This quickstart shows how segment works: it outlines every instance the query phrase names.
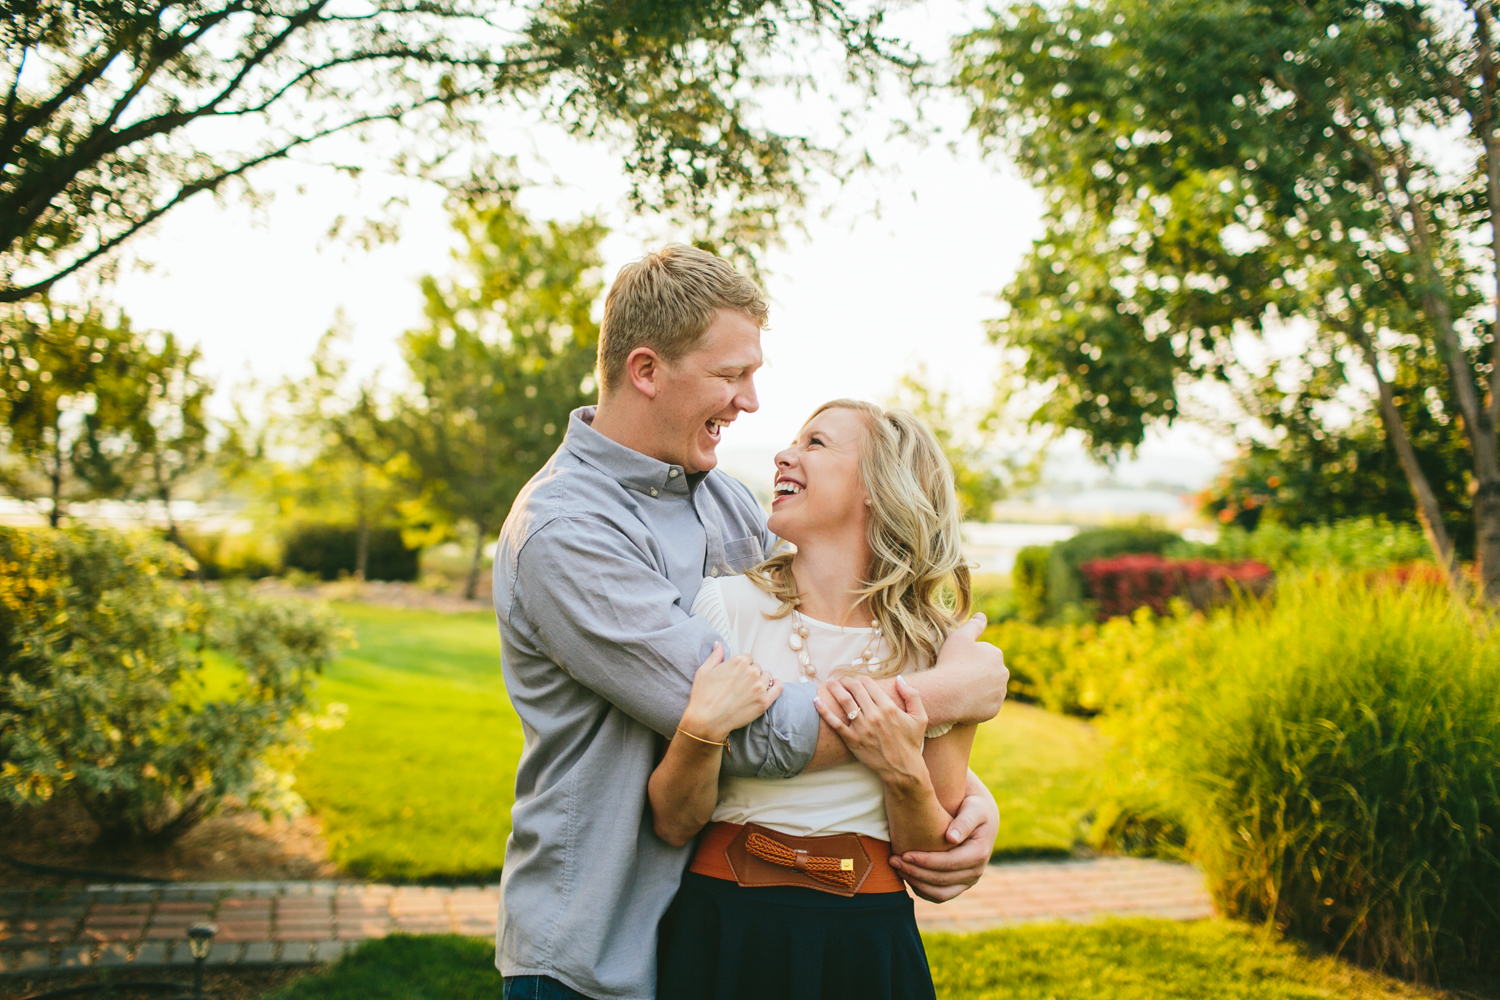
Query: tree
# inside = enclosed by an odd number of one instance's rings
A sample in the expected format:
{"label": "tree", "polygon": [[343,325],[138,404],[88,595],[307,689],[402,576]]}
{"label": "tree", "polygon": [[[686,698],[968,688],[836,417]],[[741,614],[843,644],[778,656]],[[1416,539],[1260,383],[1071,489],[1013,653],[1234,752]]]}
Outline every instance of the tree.
{"label": "tree", "polygon": [[171,505],[182,481],[202,467],[210,456],[210,431],[207,406],[214,384],[194,368],[201,360],[201,350],[196,346],[184,350],[170,332],[146,340],[135,353],[138,364],[130,379],[122,385],[123,436],[129,443],[128,457],[123,463],[129,496],[161,502],[171,540],[189,554],[194,554],[179,527]]}
{"label": "tree", "polygon": [[0,315],[0,406],[5,417],[4,442],[11,459],[5,478],[8,490],[26,499],[48,498],[50,526],[58,527],[70,501],[122,495],[126,488],[119,465],[120,439],[126,432],[128,386],[136,372],[139,348],[127,317],[111,324],[98,308],[70,310],[45,301],[40,307],[9,310]]}
{"label": "tree", "polygon": [[[960,83],[974,102],[973,126],[989,143],[1005,145],[1048,197],[1047,228],[1005,296],[1010,311],[992,329],[997,342],[1023,350],[1027,376],[1054,389],[1035,417],[1082,430],[1096,451],[1108,457],[1139,444],[1148,425],[1178,418],[1183,387],[1201,379],[1232,382],[1249,371],[1235,341],[1304,322],[1312,340],[1303,358],[1307,377],[1346,381],[1350,367],[1363,368],[1371,401],[1415,499],[1416,515],[1455,588],[1463,587],[1441,503],[1415,446],[1402,406],[1421,406],[1435,423],[1461,428],[1472,478],[1475,549],[1483,596],[1500,600],[1500,463],[1495,435],[1500,396],[1490,383],[1495,358],[1494,294],[1500,227],[1491,225],[1491,206],[1500,203],[1500,143],[1492,3],[1466,0],[1440,8],[1427,2],[1254,4],[1245,0],[1096,0],[1083,4],[1023,4],[959,41]],[[1452,136],[1465,161],[1450,167],[1440,136]],[[1423,374],[1423,381],[1397,395],[1400,371]]]}
{"label": "tree", "polygon": [[354,535],[353,574],[361,580],[369,577],[372,532],[397,532],[403,526],[399,506],[413,497],[394,469],[407,467],[384,430],[379,387],[374,376],[358,384],[350,379],[349,362],[338,351],[348,332],[341,320],[321,337],[312,357],[312,371],[303,378],[287,378],[273,386],[244,385],[239,391],[255,397],[254,417],[248,416],[242,399],[235,399],[235,414],[223,423],[223,439],[216,456],[221,472],[251,498],[251,515],[269,526],[284,544],[306,544],[309,535],[324,539],[349,529]]}
{"label": "tree", "polygon": [[858,18],[839,0],[639,0],[503,3],[498,0],[356,0],[350,5],[321,0],[205,0],[187,5],[165,0],[34,0],[7,5],[0,27],[6,85],[0,92],[0,303],[27,299],[82,268],[107,262],[126,241],[193,196],[244,181],[257,168],[344,134],[366,136],[374,126],[394,125],[408,136],[396,166],[416,172],[441,171],[464,142],[482,139],[484,117],[497,106],[534,110],[581,136],[623,139],[633,201],[697,223],[698,235],[746,252],[765,243],[801,204],[806,173],[815,163],[832,164],[833,154],[802,138],[762,128],[747,93],[784,75],[794,42],[834,42],[854,75],[870,81],[882,66],[906,66],[879,32],[880,11]]}
{"label": "tree", "polygon": [[[1371,517],[1397,523],[1414,521],[1415,498],[1376,412],[1365,411],[1345,426],[1332,426],[1322,415],[1342,387],[1322,378],[1309,380],[1290,392],[1278,387],[1274,370],[1243,394],[1245,408],[1273,431],[1272,441],[1251,439],[1214,484],[1199,496],[1203,511],[1223,522],[1254,531],[1263,518],[1293,527]],[[1473,543],[1470,459],[1458,421],[1439,422],[1423,392],[1423,385],[1436,383],[1442,389],[1441,371],[1415,372],[1398,367],[1392,384],[1403,425],[1407,428],[1415,454],[1438,499],[1447,530],[1459,555],[1472,559]],[[1441,412],[1452,412],[1452,400],[1440,396]],[[1439,360],[1422,358],[1427,368],[1440,368]]]}
{"label": "tree", "polygon": [[56,528],[66,514],[67,502],[102,498],[159,500],[164,504],[172,541],[187,549],[170,507],[177,485],[207,459],[209,431],[206,404],[213,385],[194,369],[201,359],[199,348],[182,349],[172,334],[140,334],[125,315],[111,323],[98,306],[80,309],[45,303],[10,308],[0,315],[0,410],[4,417],[4,442],[13,460],[3,484],[18,496],[49,499],[49,523]]}
{"label": "tree", "polygon": [[325,494],[331,485],[345,499],[352,499],[356,544],[354,577],[364,581],[368,573],[371,528],[386,521],[394,530],[399,502],[407,498],[390,471],[399,459],[387,435],[382,435],[376,385],[373,380],[352,387],[348,385],[348,361],[334,354],[334,346],[344,334],[338,327],[324,334],[313,357],[313,374],[301,383],[288,381],[282,389],[304,433],[319,441],[321,446],[309,465],[315,472],[315,481],[306,484]]}
{"label": "tree", "polygon": [[422,493],[423,507],[443,523],[472,525],[474,540],[465,598],[475,595],[483,547],[491,531],[503,521],[516,494],[561,442],[570,411],[593,400],[598,327],[591,314],[603,290],[598,247],[607,230],[596,221],[532,223],[506,196],[485,196],[455,205],[454,226],[466,245],[456,256],[462,276],[443,281],[428,276],[422,283],[428,326],[404,334],[401,346],[414,386],[385,425],[390,441],[406,458],[409,479]]}

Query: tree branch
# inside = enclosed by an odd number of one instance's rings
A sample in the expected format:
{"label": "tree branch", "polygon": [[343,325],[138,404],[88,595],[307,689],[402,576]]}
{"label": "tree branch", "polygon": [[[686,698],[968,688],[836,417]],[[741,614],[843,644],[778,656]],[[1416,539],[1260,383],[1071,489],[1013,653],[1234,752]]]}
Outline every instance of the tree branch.
{"label": "tree branch", "polygon": [[58,281],[79,270],[95,260],[108,254],[190,197],[205,191],[216,189],[226,181],[241,175],[267,162],[285,157],[293,150],[354,127],[381,121],[396,119],[427,104],[438,102],[439,98],[431,98],[410,107],[379,114],[366,115],[294,140],[223,171],[183,186],[172,198],[135,221],[128,228],[65,267],[45,278],[24,286],[0,286],[0,303],[17,302],[45,291]]}

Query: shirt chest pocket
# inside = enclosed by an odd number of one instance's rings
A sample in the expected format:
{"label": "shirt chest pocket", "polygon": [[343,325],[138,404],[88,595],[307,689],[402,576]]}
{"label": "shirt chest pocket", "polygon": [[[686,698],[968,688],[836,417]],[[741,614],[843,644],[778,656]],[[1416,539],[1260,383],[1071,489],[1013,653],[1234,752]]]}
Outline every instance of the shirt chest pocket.
{"label": "shirt chest pocket", "polygon": [[726,565],[720,568],[720,575],[741,573],[762,561],[763,555],[763,542],[759,536],[750,536],[726,541],[724,547]]}

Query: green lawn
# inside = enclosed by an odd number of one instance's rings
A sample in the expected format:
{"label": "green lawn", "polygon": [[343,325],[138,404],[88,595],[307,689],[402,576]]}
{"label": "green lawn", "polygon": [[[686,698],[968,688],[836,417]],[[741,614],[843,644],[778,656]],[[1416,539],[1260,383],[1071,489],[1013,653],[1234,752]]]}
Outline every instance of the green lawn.
{"label": "green lawn", "polygon": [[[297,788],[322,819],[336,861],[342,870],[372,879],[492,878],[501,866],[522,730],[504,692],[499,669],[499,639],[489,614],[446,614],[341,603],[337,608],[355,630],[358,646],[331,665],[319,691],[324,702],[348,705],[347,721],[341,729],[317,734],[314,751],[299,764]],[[974,769],[995,792],[1003,819],[996,851],[1013,855],[1066,852],[1076,839],[1079,817],[1087,810],[1088,778],[1100,753],[1098,739],[1088,724],[1019,704],[1009,704],[996,721],[981,728],[973,756]]]}
{"label": "green lawn", "polygon": [[335,861],[342,870],[369,878],[493,877],[500,869],[509,828],[516,762],[522,742],[520,723],[508,701],[500,674],[499,639],[492,615],[445,614],[348,604],[336,608],[355,630],[358,646],[332,664],[318,692],[325,703],[342,702],[350,709],[344,727],[317,735],[314,750],[297,767],[297,789],[322,819]]}
{"label": "green lawn", "polygon": [[[966,936],[930,935],[925,940],[940,999],[947,1000],[1308,1000],[1315,998],[1435,998],[1443,994],[1418,989],[1326,959],[1311,959],[1293,945],[1263,943],[1241,926],[1215,921],[1189,923],[1137,920],[1086,925],[1045,925],[1010,928]],[[338,964],[273,993],[268,1000],[492,1000],[500,995],[492,942],[454,937],[395,937],[367,944]]]}
{"label": "green lawn", "polygon": [[1008,702],[995,720],[980,727],[971,757],[971,766],[995,795],[1000,813],[1000,829],[994,852],[1002,858],[1069,854],[1081,836],[1081,821],[1090,808],[1092,783],[1103,751],[1102,739],[1091,724],[1018,702]]}

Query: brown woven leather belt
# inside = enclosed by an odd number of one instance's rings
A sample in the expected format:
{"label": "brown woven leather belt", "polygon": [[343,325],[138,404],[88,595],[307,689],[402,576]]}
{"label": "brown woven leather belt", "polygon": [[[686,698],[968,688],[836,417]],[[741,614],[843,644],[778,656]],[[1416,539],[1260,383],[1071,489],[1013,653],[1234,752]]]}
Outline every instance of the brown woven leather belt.
{"label": "brown woven leather belt", "polygon": [[889,864],[890,843],[861,835],[845,834],[820,837],[797,837],[752,824],[711,823],[703,832],[690,872],[734,882],[746,887],[780,885],[799,886],[845,896],[861,893],[904,892],[905,886]]}

